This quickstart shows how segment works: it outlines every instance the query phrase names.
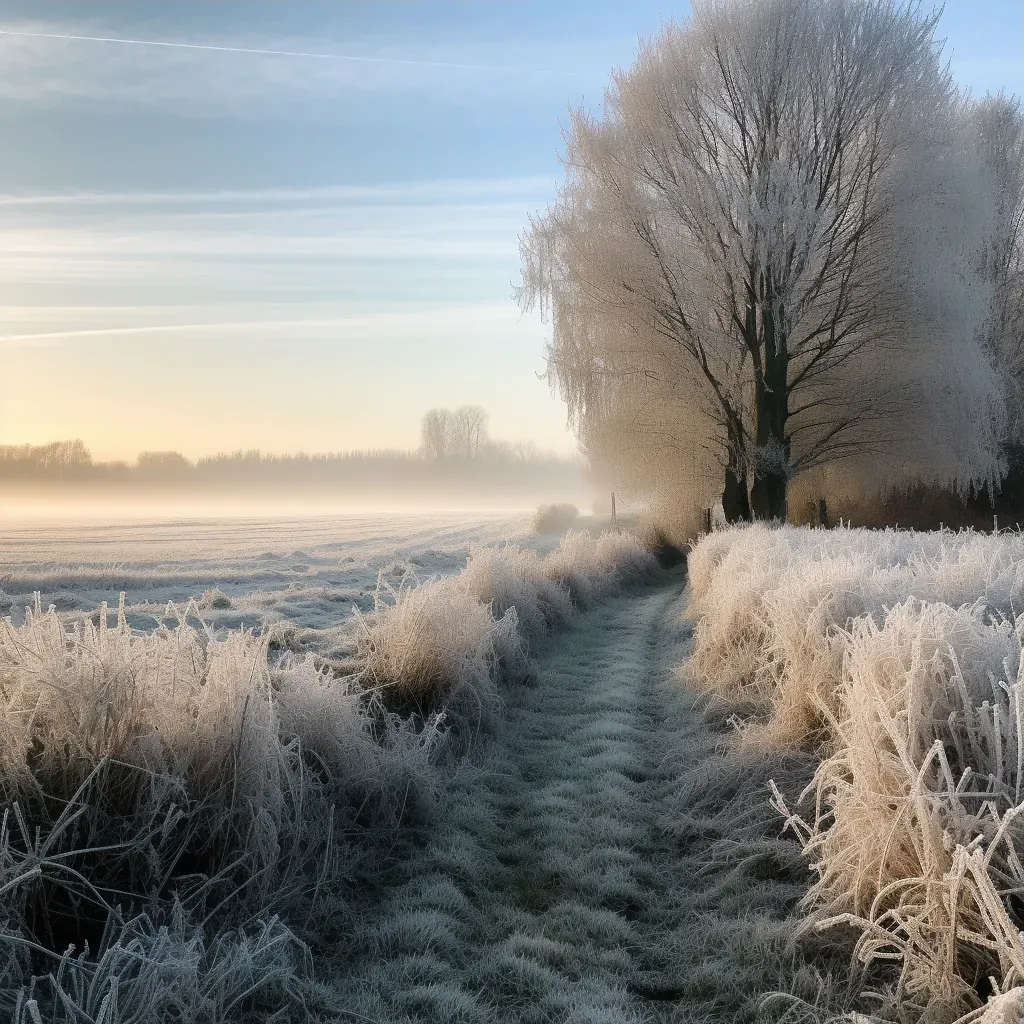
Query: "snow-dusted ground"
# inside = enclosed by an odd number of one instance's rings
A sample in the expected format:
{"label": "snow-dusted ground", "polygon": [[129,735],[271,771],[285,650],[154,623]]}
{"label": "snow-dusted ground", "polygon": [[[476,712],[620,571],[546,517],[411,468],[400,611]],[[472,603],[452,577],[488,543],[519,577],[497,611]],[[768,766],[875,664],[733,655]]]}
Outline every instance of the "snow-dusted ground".
{"label": "snow-dusted ground", "polygon": [[544,551],[556,546],[558,537],[538,537],[532,532],[530,515],[480,512],[407,515],[357,515],[270,519],[266,518],[185,519],[0,525],[0,615],[11,614],[18,624],[37,590],[44,608],[52,603],[62,612],[92,614],[104,600],[113,608],[124,591],[132,626],[151,629],[164,614],[169,600],[181,604],[217,587],[228,597],[231,607],[203,607],[203,617],[215,627],[261,626],[281,621],[295,628],[289,641],[329,657],[347,654],[353,607],[371,608],[379,570],[394,584],[408,572],[419,578],[456,573],[463,568],[472,547],[510,541]]}
{"label": "snow-dusted ground", "polygon": [[800,868],[796,843],[776,841],[780,825],[769,807],[765,766],[721,755],[719,736],[709,729],[672,672],[688,649],[689,631],[682,621],[682,583],[678,580],[615,599],[588,613],[566,632],[553,636],[527,683],[509,686],[495,731],[445,789],[427,840],[405,865],[404,876],[363,918],[350,941],[318,951],[326,1017],[403,1024],[548,1022],[602,1024],[639,1021],[727,1021],[753,1019],[753,1005],[765,991],[785,985],[792,970],[783,953],[793,929],[792,906],[803,890],[802,879],[779,879],[781,860]]}

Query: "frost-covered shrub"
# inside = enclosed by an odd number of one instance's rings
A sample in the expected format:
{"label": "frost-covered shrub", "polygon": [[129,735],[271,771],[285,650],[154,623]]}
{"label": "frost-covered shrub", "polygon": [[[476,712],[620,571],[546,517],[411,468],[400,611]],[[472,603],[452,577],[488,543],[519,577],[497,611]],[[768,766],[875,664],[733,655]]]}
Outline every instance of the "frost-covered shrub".
{"label": "frost-covered shrub", "polygon": [[502,656],[515,658],[520,648],[516,608],[510,606],[498,620],[492,616],[489,606],[468,590],[460,576],[432,580],[418,586],[405,584],[393,589],[381,578],[373,612],[359,616],[360,628],[357,644],[363,684],[381,691],[385,698],[400,702],[411,701],[423,707],[432,707],[459,691],[475,691],[486,704],[493,700],[493,669]]}
{"label": "frost-covered shrub", "polygon": [[460,577],[466,589],[481,601],[490,605],[493,617],[500,618],[511,608],[515,609],[520,630],[528,637],[535,638],[550,629],[564,625],[573,614],[572,604],[567,591],[548,575],[545,562],[537,551],[511,545],[475,549]]}
{"label": "frost-covered shrub", "polygon": [[[132,960],[125,944],[109,939],[115,908],[156,921],[173,910],[178,929],[202,935],[207,951],[249,944],[249,923],[279,914],[311,935],[345,911],[344,886],[379,847],[388,848],[430,786],[428,758],[437,736],[437,723],[431,719],[419,731],[374,711],[354,681],[334,679],[310,659],[291,659],[272,669],[264,638],[242,630],[213,636],[192,607],[169,610],[176,625],[140,635],[128,626],[122,607],[113,626],[103,608],[96,625],[87,620],[69,624],[36,606],[21,628],[0,620],[0,907],[0,991],[15,997],[38,967],[26,957],[27,941],[60,957],[70,944],[93,951],[65,964],[48,998],[62,1001],[77,974],[99,975],[98,957]],[[153,940],[171,961],[146,951],[135,958],[162,977],[195,970],[176,945]],[[95,988],[82,995],[87,1012],[99,1012],[106,994]],[[126,974],[114,999],[133,1000]],[[215,1008],[198,1014],[194,1019],[218,1019]],[[23,991],[20,1013],[33,1013]]]}
{"label": "frost-covered shrub", "polygon": [[595,539],[583,531],[568,531],[558,546],[543,559],[547,575],[567,590],[574,604],[584,608],[624,586],[633,585],[650,576],[657,570],[657,560],[633,535],[607,532]]}
{"label": "frost-covered shrub", "polygon": [[555,503],[540,505],[534,515],[534,530],[539,534],[560,533],[570,528],[578,517],[579,513],[577,507],[569,503]]}

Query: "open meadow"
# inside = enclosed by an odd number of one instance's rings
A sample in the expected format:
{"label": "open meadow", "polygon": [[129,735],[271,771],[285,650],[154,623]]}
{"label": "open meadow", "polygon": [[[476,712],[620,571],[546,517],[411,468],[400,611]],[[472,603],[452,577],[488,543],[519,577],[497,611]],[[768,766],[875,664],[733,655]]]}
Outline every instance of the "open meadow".
{"label": "open meadow", "polygon": [[390,583],[460,571],[473,547],[508,541],[543,549],[557,544],[557,538],[534,535],[529,513],[475,513],[374,514],[265,518],[252,517],[98,518],[45,521],[15,520],[3,526],[3,557],[0,563],[0,612],[19,624],[38,591],[44,612],[50,605],[73,618],[95,616],[102,602],[115,609],[123,591],[128,622],[136,629],[151,630],[167,616],[169,602],[181,611],[194,599],[208,624],[217,628],[268,627],[276,624],[288,641],[327,657],[343,657],[350,651],[352,606],[366,612],[372,607],[379,573]]}

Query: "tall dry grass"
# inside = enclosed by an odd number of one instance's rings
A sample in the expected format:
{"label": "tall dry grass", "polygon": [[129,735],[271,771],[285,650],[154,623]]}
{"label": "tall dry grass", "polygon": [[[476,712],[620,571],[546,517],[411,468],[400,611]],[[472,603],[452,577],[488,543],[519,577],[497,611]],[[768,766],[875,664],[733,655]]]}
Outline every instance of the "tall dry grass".
{"label": "tall dry grass", "polygon": [[[24,626],[0,622],[0,781],[4,806],[0,836],[0,889],[4,897],[2,992],[21,993],[18,1012],[31,1018],[39,989],[52,1018],[120,1020],[113,1008],[118,1000],[128,1020],[188,1006],[187,1020],[221,1020],[228,1004],[238,1010],[287,1000],[295,965],[304,955],[301,941],[277,916],[303,922],[307,938],[346,904],[345,885],[390,844],[414,807],[439,735],[436,719],[419,731],[375,708],[352,680],[334,679],[310,658],[288,660],[272,669],[265,639],[245,630],[211,635],[192,606],[169,610],[174,623],[145,636],[130,629],[121,608],[113,625],[102,608],[98,622],[64,623],[54,610],[29,609]],[[26,972],[47,977],[25,991]]]}
{"label": "tall dry grass", "polygon": [[[697,646],[687,673],[705,688],[732,696],[754,695],[761,719],[744,729],[743,742],[806,746],[817,751],[821,764],[796,809],[776,791],[776,804],[800,839],[817,879],[805,900],[811,928],[846,926],[858,934],[854,955],[865,968],[891,962],[896,968],[890,991],[875,994],[902,1020],[996,1020],[1019,1005],[1019,988],[1024,982],[1024,776],[1024,680],[1021,655],[1022,537],[775,529],[752,528],[715,535],[690,556]],[[727,662],[730,631],[738,648],[735,663],[717,678],[718,667]]]}
{"label": "tall dry grass", "polygon": [[490,607],[495,619],[503,616],[514,607],[521,632],[527,637],[535,637],[549,630],[563,627],[572,617],[574,613],[570,592],[551,574],[552,557],[543,558],[537,551],[512,545],[474,549],[459,579],[466,591]]}
{"label": "tall dry grass", "polygon": [[970,532],[922,534],[900,531],[792,529],[758,525],[710,534],[695,547],[689,558],[691,598],[688,614],[695,623],[695,651],[684,672],[701,689],[727,697],[745,697],[763,704],[763,720],[750,728],[747,739],[771,744],[821,742],[827,735],[829,717],[834,717],[848,627],[858,617],[867,616],[881,623],[889,608],[911,596],[957,607],[980,602],[989,614],[1011,618],[1024,609],[1024,537],[1017,535],[990,536]]}
{"label": "tall dry grass", "polygon": [[413,704],[421,710],[432,710],[461,696],[474,695],[480,702],[482,712],[494,704],[496,697],[493,684],[496,666],[502,658],[518,661],[521,647],[516,608],[511,605],[500,618],[493,618],[490,608],[465,587],[460,577],[435,579],[419,586],[407,583],[393,589],[381,579],[372,613],[358,616],[360,627],[357,643],[361,680],[393,704]]}
{"label": "tall dry grass", "polygon": [[511,546],[476,549],[460,574],[419,583],[406,581],[394,589],[381,578],[373,611],[359,617],[358,651],[362,666],[361,679],[384,694],[426,708],[437,708],[456,695],[474,694],[485,711],[494,701],[493,681],[503,672],[514,674],[524,669],[530,645],[552,630],[565,625],[579,609],[652,577],[658,570],[657,560],[646,547],[630,534],[605,533],[596,537],[581,531],[568,531],[556,548],[543,557],[532,551]]}

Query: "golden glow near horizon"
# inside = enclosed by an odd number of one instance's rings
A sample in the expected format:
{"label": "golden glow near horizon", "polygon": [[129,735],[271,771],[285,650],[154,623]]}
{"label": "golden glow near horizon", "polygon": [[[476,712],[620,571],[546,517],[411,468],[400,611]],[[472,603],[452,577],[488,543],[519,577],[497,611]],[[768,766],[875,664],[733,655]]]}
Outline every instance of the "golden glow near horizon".
{"label": "golden glow near horizon", "polygon": [[562,407],[542,380],[544,329],[536,316],[522,317],[507,292],[516,266],[516,233],[530,203],[540,203],[536,180],[488,183],[416,183],[380,190],[336,189],[164,195],[99,194],[59,197],[0,197],[8,256],[3,294],[16,300],[0,307],[0,341],[5,369],[0,383],[0,443],[15,444],[81,437],[97,459],[132,459],[140,450],[175,449],[190,457],[250,447],[275,452],[415,447],[422,412],[437,405],[481,404],[489,411],[493,436],[526,439],[564,453],[574,448]]}
{"label": "golden glow near horizon", "polygon": [[[6,347],[0,414],[0,444],[22,444],[81,437],[96,460],[132,460],[139,451],[174,449],[191,458],[247,447],[277,453],[416,447],[421,414],[430,406],[475,403],[489,408],[491,436],[533,440],[542,447],[568,453],[576,444],[564,426],[564,410],[524,361],[520,337],[526,329],[512,306],[476,306],[453,310],[426,309],[396,317],[368,317],[282,326],[275,320],[256,325],[85,335]],[[494,371],[520,385],[510,394],[495,393]],[[445,364],[460,367],[458,376],[439,371]]]}

